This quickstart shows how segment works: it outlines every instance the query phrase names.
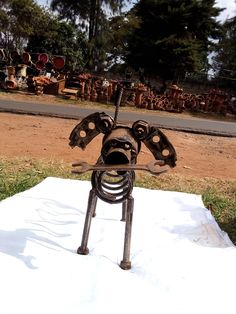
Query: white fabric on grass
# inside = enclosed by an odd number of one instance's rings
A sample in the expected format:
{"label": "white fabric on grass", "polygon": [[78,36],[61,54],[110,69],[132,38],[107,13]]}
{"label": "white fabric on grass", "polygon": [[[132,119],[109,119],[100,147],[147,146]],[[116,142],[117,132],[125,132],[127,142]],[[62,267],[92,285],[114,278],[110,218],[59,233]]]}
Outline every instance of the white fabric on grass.
{"label": "white fabric on grass", "polygon": [[92,221],[88,246],[91,254],[84,256],[75,253],[81,241],[89,190],[91,186],[90,182],[55,178],[47,178],[35,187],[0,202],[0,314],[43,314],[128,313],[192,314],[207,313],[235,313],[236,250],[226,233],[221,230],[210,213],[203,205],[201,196],[192,194],[134,188],[133,195],[135,200],[131,248],[132,270],[124,271],[118,266],[122,258],[124,237],[124,222],[120,222],[121,214],[121,205],[110,205],[99,200],[97,206],[97,215]]}

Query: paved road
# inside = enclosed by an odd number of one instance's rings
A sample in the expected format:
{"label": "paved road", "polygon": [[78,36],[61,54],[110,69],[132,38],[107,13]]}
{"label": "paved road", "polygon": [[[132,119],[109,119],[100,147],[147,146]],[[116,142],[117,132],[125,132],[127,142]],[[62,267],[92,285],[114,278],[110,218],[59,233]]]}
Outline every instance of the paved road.
{"label": "paved road", "polygon": [[[215,135],[232,137],[236,137],[236,122],[227,122],[202,119],[193,119],[181,118],[181,114],[179,118],[167,116],[159,116],[155,114],[148,114],[129,112],[124,112],[120,111],[118,119],[119,122],[123,123],[136,121],[140,119],[148,121],[152,125],[167,129],[187,131],[197,133]],[[36,103],[0,99],[0,111],[7,112],[21,113],[59,117],[80,119],[98,110],[99,109],[81,108],[77,105],[61,104],[57,105],[57,104]],[[114,117],[114,111],[110,110],[104,110],[108,114]],[[104,111],[102,108],[101,111]]]}

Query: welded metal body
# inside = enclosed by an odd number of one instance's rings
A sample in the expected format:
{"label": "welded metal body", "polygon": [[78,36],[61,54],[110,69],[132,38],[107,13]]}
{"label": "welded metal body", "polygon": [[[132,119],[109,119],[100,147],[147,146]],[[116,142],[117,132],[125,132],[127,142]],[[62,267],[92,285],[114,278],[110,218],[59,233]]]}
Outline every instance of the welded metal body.
{"label": "welded metal body", "polygon": [[[134,203],[132,195],[133,186],[135,178],[135,170],[145,170],[157,175],[167,171],[166,166],[174,167],[176,160],[176,153],[174,148],[167,138],[157,127],[151,126],[145,121],[141,120],[137,121],[130,127],[117,124],[117,117],[119,104],[121,97],[119,93],[118,96],[118,102],[114,119],[103,112],[102,113],[96,112],[83,119],[72,131],[70,137],[70,146],[73,147],[77,146],[83,149],[100,133],[104,134],[102,145],[101,152],[96,164],[91,166],[84,162],[78,162],[73,164],[74,168],[73,172],[79,174],[91,170],[93,171],[91,180],[92,186],[89,196],[85,221],[81,244],[76,253],[87,255],[89,251],[87,246],[92,218],[96,213],[97,197],[102,200],[111,204],[122,203],[122,216],[121,220],[125,222],[125,233],[123,258],[119,266],[123,269],[131,269],[130,252],[131,234]],[[156,162],[146,165],[136,165],[137,159],[142,143],[144,143],[154,156]]]}

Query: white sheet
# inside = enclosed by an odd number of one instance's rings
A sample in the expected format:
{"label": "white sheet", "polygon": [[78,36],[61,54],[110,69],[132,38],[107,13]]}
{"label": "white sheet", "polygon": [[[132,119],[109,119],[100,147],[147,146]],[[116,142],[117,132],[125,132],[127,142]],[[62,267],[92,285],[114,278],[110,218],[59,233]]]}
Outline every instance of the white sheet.
{"label": "white sheet", "polygon": [[126,313],[195,314],[204,313],[235,313],[236,250],[226,234],[221,230],[208,210],[204,206],[199,195],[134,188],[133,194],[135,202],[131,248],[132,270],[124,271],[118,266],[123,256],[124,224],[121,220],[121,205],[111,205],[98,200],[97,216],[93,218],[89,241],[90,255],[82,256],[75,253],[81,241],[90,183],[81,181],[52,178],[47,178],[43,182],[31,189],[0,202],[0,314],[43,314]]}

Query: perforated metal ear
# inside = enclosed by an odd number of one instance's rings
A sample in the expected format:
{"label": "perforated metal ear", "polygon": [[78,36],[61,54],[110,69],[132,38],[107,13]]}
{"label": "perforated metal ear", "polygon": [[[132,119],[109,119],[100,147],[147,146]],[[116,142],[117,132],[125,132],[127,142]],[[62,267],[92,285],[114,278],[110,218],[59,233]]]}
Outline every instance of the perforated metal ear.
{"label": "perforated metal ear", "polygon": [[77,146],[83,149],[85,149],[87,145],[91,142],[94,137],[101,133],[106,133],[110,132],[113,127],[114,123],[114,122],[113,118],[103,112],[102,113],[96,112],[86,117],[77,125],[75,127],[72,131],[69,138],[70,140],[69,144],[72,148],[73,147]]}
{"label": "perforated metal ear", "polygon": [[132,131],[133,131],[135,137],[144,143],[148,149],[152,152],[153,156],[158,160],[162,160],[168,165],[171,167],[174,167],[177,159],[175,150],[174,148],[164,133],[161,132],[157,127],[151,126],[145,121],[143,120],[139,120],[134,123],[132,127]]}
{"label": "perforated metal ear", "polygon": [[152,153],[156,160],[163,160],[165,163],[171,167],[175,167],[177,158],[176,152],[173,146],[168,139],[165,134],[160,131],[157,127],[150,127],[150,130],[147,137],[143,140],[143,142],[146,146]]}

